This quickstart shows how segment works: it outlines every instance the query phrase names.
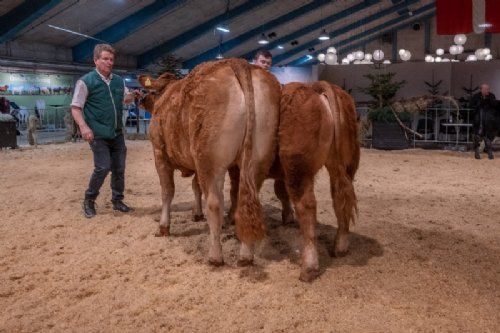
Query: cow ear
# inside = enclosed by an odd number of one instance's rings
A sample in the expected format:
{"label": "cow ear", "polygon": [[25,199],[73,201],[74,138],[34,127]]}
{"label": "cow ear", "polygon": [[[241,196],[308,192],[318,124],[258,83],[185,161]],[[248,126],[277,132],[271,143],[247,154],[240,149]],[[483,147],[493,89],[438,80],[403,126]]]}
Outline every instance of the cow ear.
{"label": "cow ear", "polygon": [[138,78],[139,83],[145,88],[149,90],[153,88],[155,81],[151,76],[147,75],[140,75]]}

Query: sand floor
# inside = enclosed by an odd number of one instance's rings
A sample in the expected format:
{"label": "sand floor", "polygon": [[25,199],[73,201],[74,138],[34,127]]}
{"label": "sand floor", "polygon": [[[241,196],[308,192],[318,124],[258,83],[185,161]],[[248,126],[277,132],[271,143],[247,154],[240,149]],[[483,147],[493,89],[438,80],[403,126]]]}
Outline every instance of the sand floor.
{"label": "sand floor", "polygon": [[206,263],[208,227],[205,222],[191,222],[192,193],[190,180],[176,176],[172,237],[154,238],[160,213],[160,190],[149,142],[128,141],[126,201],[137,209],[129,216],[111,210],[108,179],[98,200],[98,217],[87,221],[81,214],[81,201],[92,166],[91,152],[85,143],[50,145],[29,149],[0,152],[0,332],[411,332],[500,332],[500,153],[495,161],[472,159],[472,153],[412,150],[393,152],[363,150],[360,169],[355,184],[359,200],[360,215],[356,225],[352,228],[350,253],[344,258],[331,258],[336,222],[330,203],[327,173],[321,170],[315,183],[318,205],[318,243],[322,275],[311,284],[299,282],[300,236],[298,226],[281,226],[280,205],[273,193],[272,182],[266,180],[261,195],[269,228],[269,237],[260,244],[255,266],[246,268],[236,267],[237,242],[233,229],[225,230],[223,240],[225,267],[213,268]]}

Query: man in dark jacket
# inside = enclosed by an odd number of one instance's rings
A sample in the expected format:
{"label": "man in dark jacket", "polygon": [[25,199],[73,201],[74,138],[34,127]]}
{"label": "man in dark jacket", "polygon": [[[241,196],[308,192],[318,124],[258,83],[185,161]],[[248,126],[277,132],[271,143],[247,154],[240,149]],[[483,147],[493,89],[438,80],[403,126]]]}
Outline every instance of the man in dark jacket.
{"label": "man in dark jacket", "polygon": [[5,114],[9,114],[10,112],[10,104],[8,100],[4,97],[0,97],[0,113]]}
{"label": "man in dark jacket", "polygon": [[126,89],[122,78],[112,72],[114,61],[115,51],[109,44],[97,44],[94,50],[94,61],[96,68],[82,77],[77,81],[71,107],[72,115],[79,127],[83,139],[89,143],[93,153],[94,163],[94,170],[90,179],[83,204],[84,216],[90,218],[96,215],[94,202],[107,175],[111,170],[112,205],[114,210],[128,212],[132,210],[123,202],[124,194],[124,180],[126,153],[123,129],[122,116],[123,103],[129,103],[134,98],[133,94],[129,94]]}
{"label": "man in dark jacket", "polygon": [[481,84],[481,91],[473,96],[470,101],[469,108],[472,109],[471,116],[473,127],[474,140],[475,158],[480,159],[480,154],[479,147],[482,140],[486,141],[484,129],[485,129],[485,120],[486,122],[488,117],[485,115],[486,109],[492,109],[494,101],[497,99],[494,94],[490,92],[490,88],[488,84]]}

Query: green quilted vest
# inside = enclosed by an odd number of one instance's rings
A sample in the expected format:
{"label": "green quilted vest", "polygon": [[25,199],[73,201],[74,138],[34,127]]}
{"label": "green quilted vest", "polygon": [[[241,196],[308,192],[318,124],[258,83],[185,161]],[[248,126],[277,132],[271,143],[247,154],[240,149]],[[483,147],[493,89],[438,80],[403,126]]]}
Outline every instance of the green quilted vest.
{"label": "green quilted vest", "polygon": [[122,78],[113,73],[113,78],[108,86],[95,69],[82,77],[81,79],[85,84],[88,90],[88,96],[85,103],[83,113],[85,121],[92,130],[95,138],[106,139],[112,139],[122,133],[122,114],[124,94],[124,82]]}

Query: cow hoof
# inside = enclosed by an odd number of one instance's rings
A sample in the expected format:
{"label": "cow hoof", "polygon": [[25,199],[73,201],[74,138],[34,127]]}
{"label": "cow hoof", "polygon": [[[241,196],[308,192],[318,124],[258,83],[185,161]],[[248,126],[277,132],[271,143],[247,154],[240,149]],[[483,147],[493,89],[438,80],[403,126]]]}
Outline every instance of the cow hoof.
{"label": "cow hoof", "polygon": [[481,157],[479,153],[477,151],[474,156],[476,160],[477,159],[481,159]]}
{"label": "cow hoof", "polygon": [[243,267],[252,266],[253,264],[253,259],[248,259],[244,258],[242,259],[238,259],[237,264],[238,267]]}
{"label": "cow hoof", "polygon": [[208,262],[211,266],[218,267],[223,266],[224,264],[224,263],[223,259],[209,259]]}
{"label": "cow hoof", "polygon": [[348,254],[348,250],[339,250],[335,249],[333,253],[334,257],[339,258],[346,256]]}
{"label": "cow hoof", "polygon": [[169,227],[160,226],[158,230],[155,234],[155,237],[163,237],[170,236],[170,234]]}
{"label": "cow hoof", "polygon": [[494,158],[493,154],[490,155],[489,153],[488,158],[488,159],[493,160]]}
{"label": "cow hoof", "polygon": [[282,216],[282,221],[283,225],[289,225],[296,224],[297,222],[294,217],[294,214],[287,214]]}
{"label": "cow hoof", "polygon": [[319,270],[317,269],[305,269],[307,270],[302,270],[300,276],[299,275],[299,280],[303,282],[311,282],[319,276]]}
{"label": "cow hoof", "polygon": [[235,225],[235,223],[234,214],[233,216],[229,214],[225,216],[225,224],[228,226]]}
{"label": "cow hoof", "polygon": [[204,215],[202,214],[194,214],[192,220],[195,222],[206,221],[206,219]]}

